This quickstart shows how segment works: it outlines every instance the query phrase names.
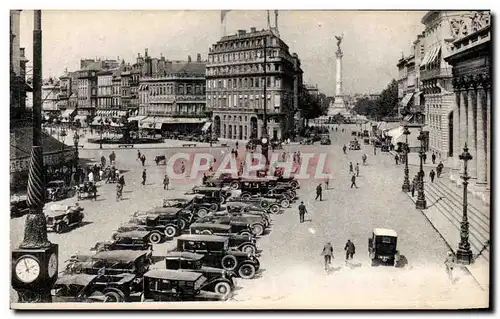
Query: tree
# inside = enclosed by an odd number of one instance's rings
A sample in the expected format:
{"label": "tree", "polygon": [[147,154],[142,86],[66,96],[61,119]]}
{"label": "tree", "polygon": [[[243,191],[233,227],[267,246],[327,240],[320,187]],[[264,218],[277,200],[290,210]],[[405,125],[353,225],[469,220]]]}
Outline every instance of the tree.
{"label": "tree", "polygon": [[328,105],[326,96],[323,94],[315,95],[311,95],[307,90],[303,89],[299,100],[299,104],[302,110],[302,116],[307,120],[313,119],[327,114]]}
{"label": "tree", "polygon": [[396,80],[393,79],[386,89],[383,90],[377,100],[377,103],[379,106],[380,117],[393,116],[397,115],[398,101],[399,103],[398,94],[398,88]]}

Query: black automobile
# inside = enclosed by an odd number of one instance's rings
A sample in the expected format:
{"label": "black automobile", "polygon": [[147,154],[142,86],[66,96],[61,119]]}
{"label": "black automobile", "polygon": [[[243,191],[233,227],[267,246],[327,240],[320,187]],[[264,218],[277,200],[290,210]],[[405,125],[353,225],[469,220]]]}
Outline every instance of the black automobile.
{"label": "black automobile", "polygon": [[[219,211],[220,205],[226,202],[227,198],[231,196],[231,191],[223,188],[215,187],[211,187],[197,186],[193,187],[191,191],[185,193],[186,195],[199,194],[204,195],[203,201],[210,204],[216,204]],[[201,217],[208,212],[207,211],[198,209],[197,215]]]}
{"label": "black automobile", "polygon": [[194,214],[189,211],[185,213],[185,209],[170,207],[161,207],[159,208],[155,208],[149,211],[143,212],[136,212],[129,221],[128,223],[133,224],[143,225],[157,229],[163,232],[167,239],[171,239],[189,226],[193,221]]}
{"label": "black automobile", "polygon": [[144,216],[144,223],[136,221],[140,219],[138,219],[131,223],[124,223],[119,226],[116,230],[112,237],[113,239],[120,233],[128,232],[133,231],[144,231],[149,232],[148,239],[151,244],[157,244],[163,242],[168,239],[171,239],[180,234],[180,229],[178,224],[174,224],[166,225],[162,224],[159,216]]}
{"label": "black automobile", "polygon": [[132,231],[114,234],[114,239],[109,241],[101,242],[96,243],[94,247],[91,248],[91,251],[98,251],[121,250],[148,250],[152,248],[149,238],[151,232],[145,231]]}
{"label": "black automobile", "polygon": [[196,272],[202,274],[207,280],[201,287],[202,290],[211,291],[222,295],[227,298],[231,294],[235,287],[233,277],[237,276],[232,272],[219,268],[203,266],[203,261],[204,255],[187,252],[177,252],[176,251],[167,253],[165,260],[166,269]]}
{"label": "black automobile", "polygon": [[27,196],[25,195],[18,196],[14,195],[16,196],[11,196],[10,201],[10,213],[11,217],[19,217],[24,215],[28,213],[29,209],[27,201]]}
{"label": "black automobile", "polygon": [[374,228],[371,236],[368,241],[368,248],[372,266],[376,265],[381,262],[391,265],[396,265],[400,259],[400,255],[397,249],[397,232],[391,229]]}
{"label": "black automobile", "polygon": [[55,181],[51,181],[46,184],[46,191],[47,197],[46,195],[47,200],[52,201],[56,201],[69,197],[73,196],[71,187],[66,186],[66,183],[62,180],[53,180]]}
{"label": "black automobile", "polygon": [[292,195],[289,194],[283,187],[276,191],[270,192],[271,188],[270,184],[271,182],[266,179],[258,179],[247,179],[241,182],[241,197],[246,198],[250,198],[256,195],[268,199],[274,199],[279,203],[281,207],[285,208],[289,208]]}
{"label": "black automobile", "polygon": [[239,176],[228,173],[221,173],[221,174],[208,177],[206,181],[205,180],[205,185],[210,187],[229,187],[232,189],[239,189],[240,185],[240,181],[241,179]]}
{"label": "black automobile", "polygon": [[280,203],[273,199],[268,198],[264,198],[259,195],[254,195],[252,196],[247,196],[243,197],[239,196],[232,196],[227,199],[227,204],[240,203],[250,205],[264,210],[268,213],[272,213],[276,214],[280,212]]}
{"label": "black automobile", "polygon": [[184,251],[203,254],[204,255],[203,262],[204,265],[214,267],[221,267],[226,270],[233,271],[240,277],[244,279],[251,279],[255,277],[256,271],[258,271],[260,267],[260,262],[253,254],[230,250],[229,243],[229,238],[221,236],[203,235],[182,235],[177,240],[177,251]]}
{"label": "black automobile", "polygon": [[84,216],[83,212],[84,208],[78,205],[70,206],[65,206],[53,205],[49,210],[45,211],[47,228],[47,231],[52,231],[57,233],[61,233],[66,232],[73,228],[80,226],[83,222]]}
{"label": "black automobile", "polygon": [[233,234],[243,235],[251,237],[253,236],[252,230],[247,222],[241,222],[233,221],[228,224],[223,224],[211,222],[202,223],[204,222],[190,224],[190,231],[191,235],[192,234],[217,235],[224,234],[226,235]]}

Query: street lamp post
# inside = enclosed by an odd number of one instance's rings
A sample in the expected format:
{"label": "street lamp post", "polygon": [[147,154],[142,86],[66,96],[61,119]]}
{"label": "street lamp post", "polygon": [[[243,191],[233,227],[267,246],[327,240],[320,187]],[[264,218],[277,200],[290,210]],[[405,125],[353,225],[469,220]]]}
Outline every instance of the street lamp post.
{"label": "street lamp post", "polygon": [[73,138],[74,145],[75,149],[75,173],[78,167],[79,153],[79,148],[78,150],[79,144],[79,135],[78,130],[75,130],[75,132]]}
{"label": "street lamp post", "polygon": [[100,127],[100,149],[102,149],[103,131],[103,127],[104,123],[102,119],[101,118]]}
{"label": "street lamp post", "polygon": [[263,108],[264,106],[263,115],[263,121],[261,141],[261,151],[266,160],[266,168],[269,163],[268,153],[269,145],[268,135],[267,103],[267,37],[263,38],[264,44],[264,52],[263,50],[264,57],[263,68],[264,78],[263,91],[264,95],[264,99]]}
{"label": "street lamp post", "polygon": [[425,155],[424,145],[425,135],[422,129],[421,128],[418,138],[421,144],[420,153],[419,151],[420,164],[420,168],[418,182],[418,195],[416,203],[416,208],[419,209],[426,209],[427,205],[424,192],[424,179],[423,162],[423,158]]}
{"label": "street lamp post", "polygon": [[469,241],[469,225],[467,213],[468,202],[467,201],[467,191],[468,181],[470,178],[467,171],[468,165],[468,161],[472,160],[472,157],[468,150],[467,144],[466,143],[463,149],[463,153],[459,155],[459,159],[464,162],[464,172],[461,177],[463,180],[463,212],[461,224],[460,229],[460,242],[458,246],[457,255],[457,261],[463,264],[468,265],[472,262],[472,254]]}
{"label": "street lamp post", "polygon": [[408,141],[408,136],[410,132],[407,125],[405,125],[403,131],[404,136],[405,134],[405,143],[404,147],[405,157],[404,180],[402,187],[402,191],[405,192],[409,192],[410,190],[409,174],[408,161],[409,146]]}

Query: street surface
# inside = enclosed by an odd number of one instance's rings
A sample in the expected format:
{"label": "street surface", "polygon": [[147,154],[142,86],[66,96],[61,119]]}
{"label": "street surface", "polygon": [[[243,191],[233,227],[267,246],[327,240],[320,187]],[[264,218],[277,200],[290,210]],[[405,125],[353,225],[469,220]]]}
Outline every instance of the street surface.
{"label": "street surface", "polygon": [[[346,308],[446,308],[486,306],[488,292],[481,290],[469,274],[457,267],[455,271],[455,282],[451,283],[446,274],[444,264],[447,248],[446,244],[408,197],[400,190],[403,179],[403,165],[395,166],[393,157],[377,149],[377,155],[373,155],[373,147],[362,145],[361,151],[347,151],[347,156],[342,153],[342,146],[351,140],[351,126],[344,132],[333,132],[331,146],[309,145],[285,146],[285,152],[328,152],[328,170],[332,175],[329,189],[323,191],[323,201],[315,201],[315,188],[320,181],[312,179],[300,180],[299,200],[282,214],[273,216],[272,232],[258,240],[258,248],[263,250],[261,257],[262,271],[255,280],[238,280],[239,288],[231,300],[254,303],[264,306],[269,304],[300,308],[324,307],[341,309]],[[147,159],[146,165],[148,177],[146,185],[141,185],[142,164],[136,159],[137,148],[115,150],[117,167],[125,171],[124,201],[115,202],[115,184],[100,184],[98,201],[81,200],[87,224],[64,234],[49,233],[49,239],[60,246],[60,271],[66,258],[77,252],[85,252],[98,241],[108,240],[118,225],[129,220],[131,213],[161,205],[163,197],[179,195],[192,186],[189,182],[171,180],[171,191],[163,190],[162,182],[166,166],[158,166],[152,161],[156,155],[173,155],[179,149],[140,149]],[[373,228],[391,228],[398,233],[398,249],[402,256],[401,267],[382,266],[370,267],[367,244]],[[25,217],[11,219],[11,248],[17,247],[22,240]],[[332,268],[327,274],[323,268],[322,248],[327,241],[334,245],[334,258]],[[82,149],[79,156],[97,162],[103,154],[107,158],[111,150],[92,150]],[[360,175],[357,181],[358,189],[350,188],[349,161],[360,164]],[[349,238],[357,246],[353,262],[345,264],[344,244]],[[196,148],[189,152],[209,152],[218,157],[231,150],[220,148]],[[300,224],[297,207],[303,200],[308,210],[305,223]],[[155,255],[173,245],[169,243],[155,246]],[[364,153],[368,155],[367,165],[363,167],[361,157]],[[76,198],[62,200],[60,204],[73,204]],[[416,172],[417,167],[410,167],[410,180]],[[200,185],[201,179],[192,182]]]}

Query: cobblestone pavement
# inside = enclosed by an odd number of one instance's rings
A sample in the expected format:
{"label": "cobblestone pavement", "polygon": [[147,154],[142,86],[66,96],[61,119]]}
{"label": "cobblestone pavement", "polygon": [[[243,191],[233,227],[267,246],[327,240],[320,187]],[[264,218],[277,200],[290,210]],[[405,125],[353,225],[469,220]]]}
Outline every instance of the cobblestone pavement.
{"label": "cobblestone pavement", "polygon": [[[401,192],[402,176],[402,167],[394,165],[392,157],[378,153],[374,157],[372,148],[362,146],[362,151],[348,151],[347,155],[342,154],[342,146],[350,140],[350,129],[343,133],[333,133],[331,146],[287,146],[288,151],[300,150],[302,154],[312,150],[329,153],[329,169],[333,176],[330,182],[330,189],[324,191],[324,201],[314,201],[317,180],[303,180],[299,192],[300,200],[282,214],[273,216],[273,225],[270,234],[259,239],[258,245],[263,251],[261,258],[262,271],[258,278],[253,280],[240,280],[236,283],[242,288],[237,290],[232,300],[245,302],[258,302],[260,306],[317,307],[338,308],[439,308],[474,307],[487,305],[487,292],[481,290],[468,274],[457,268],[456,277],[454,285],[447,278],[443,264],[447,249],[444,242],[413,204],[406,194]],[[123,201],[115,202],[115,184],[101,184],[97,201],[81,201],[88,224],[64,234],[49,234],[49,239],[59,245],[60,264],[75,252],[86,252],[95,242],[109,239],[113,230],[121,223],[127,221],[134,211],[159,206],[164,196],[180,194],[193,185],[172,181],[173,190],[167,191],[163,190],[161,183],[165,170],[165,166],[156,166],[151,160],[159,153],[158,149],[141,150],[147,157],[148,182],[145,186],[140,185],[142,166],[136,159],[137,149],[116,150],[118,167],[125,170],[126,184]],[[403,267],[380,266],[371,268],[368,257],[367,242],[373,227],[392,228],[399,233],[398,247],[402,255]],[[11,248],[17,247],[22,240],[24,217],[11,219]],[[332,267],[328,274],[323,270],[322,247],[327,240],[333,244],[335,256]],[[348,168],[349,161],[361,164],[360,176],[357,181],[358,189],[351,189]],[[343,247],[348,238],[356,244],[356,254],[351,264],[345,265]],[[108,157],[110,150],[84,150],[80,150],[80,156],[97,161],[101,155]],[[297,204],[304,201],[310,213],[306,217],[306,223],[298,223]],[[223,156],[224,149],[206,149],[216,156]],[[361,156],[365,152],[368,157],[368,166],[362,166]],[[156,252],[166,250],[169,244],[155,247]],[[66,204],[75,202],[74,198],[60,202]],[[164,149],[164,153],[176,151]]]}

